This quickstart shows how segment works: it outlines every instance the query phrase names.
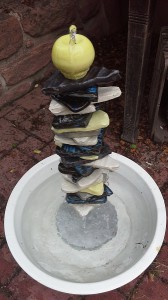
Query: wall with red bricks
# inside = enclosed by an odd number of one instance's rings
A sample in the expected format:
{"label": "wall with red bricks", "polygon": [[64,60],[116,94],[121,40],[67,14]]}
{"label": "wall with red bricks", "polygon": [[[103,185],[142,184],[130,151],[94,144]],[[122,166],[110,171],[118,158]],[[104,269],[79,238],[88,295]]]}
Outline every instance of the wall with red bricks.
{"label": "wall with red bricks", "polygon": [[79,32],[83,33],[90,38],[100,39],[105,36],[107,36],[119,29],[122,25],[122,11],[120,7],[120,1],[114,0],[91,0],[36,0],[10,0],[0,1],[0,107],[3,107],[6,103],[14,100],[25,94],[33,88],[35,84],[53,72],[54,68],[51,62],[51,49],[53,44],[57,37],[68,32],[68,27],[73,23],[77,25]]}

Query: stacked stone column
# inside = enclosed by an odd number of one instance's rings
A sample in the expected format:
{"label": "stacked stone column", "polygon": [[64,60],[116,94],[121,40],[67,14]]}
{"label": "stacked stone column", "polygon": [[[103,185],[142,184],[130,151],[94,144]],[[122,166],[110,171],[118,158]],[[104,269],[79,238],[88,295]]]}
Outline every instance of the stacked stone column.
{"label": "stacked stone column", "polygon": [[[119,79],[119,72],[116,70],[109,70],[105,68],[93,67],[85,77],[76,81],[67,79],[57,70],[50,79],[46,83],[43,92],[51,96],[51,102],[49,108],[54,116],[52,125],[52,129],[55,135],[54,139],[56,146],[56,152],[60,157],[59,170],[62,176],[62,190],[66,193],[66,202],[76,204],[88,204],[105,203],[112,192],[107,183],[108,178],[107,174],[109,170],[112,171],[118,168],[118,164],[110,157],[111,150],[104,140],[105,129],[109,126],[109,117],[107,113],[103,111],[101,106],[104,101],[109,101],[121,95],[120,89],[111,85],[114,82]],[[106,87],[99,87],[103,84],[110,85]]]}

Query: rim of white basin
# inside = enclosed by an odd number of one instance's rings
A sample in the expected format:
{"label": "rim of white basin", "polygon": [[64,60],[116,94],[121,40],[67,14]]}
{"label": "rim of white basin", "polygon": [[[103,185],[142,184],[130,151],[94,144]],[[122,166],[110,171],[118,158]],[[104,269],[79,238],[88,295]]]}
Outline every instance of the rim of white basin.
{"label": "rim of white basin", "polygon": [[32,175],[33,175],[41,169],[55,162],[60,159],[58,155],[55,154],[41,161],[26,172],[16,185],[9,198],[6,209],[4,223],[6,239],[11,252],[16,261],[27,274],[40,283],[49,288],[65,293],[83,295],[96,294],[106,292],[120,287],[128,283],[137,277],[147,269],[147,268],[153,261],[157,255],[162,245],[165,233],[166,225],[166,213],[164,201],[161,193],[157,185],[150,175],[140,166],[131,160],[117,153],[111,153],[111,157],[119,162],[123,163],[128,166],[145,179],[146,184],[148,185],[154,198],[157,211],[156,231],[152,241],[149,247],[140,260],[127,270],[120,274],[110,279],[96,282],[80,283],[67,281],[53,277],[41,270],[30,261],[21,248],[18,241],[15,230],[14,221],[15,208],[17,203],[17,200],[23,186],[27,184]]}

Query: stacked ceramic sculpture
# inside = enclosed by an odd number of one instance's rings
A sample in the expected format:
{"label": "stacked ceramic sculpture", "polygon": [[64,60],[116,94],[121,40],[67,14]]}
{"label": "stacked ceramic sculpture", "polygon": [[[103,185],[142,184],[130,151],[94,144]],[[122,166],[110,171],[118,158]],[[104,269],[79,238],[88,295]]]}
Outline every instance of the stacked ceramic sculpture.
{"label": "stacked ceramic sculpture", "polygon": [[[108,155],[111,153],[109,146],[104,143],[104,136],[105,130],[109,124],[109,117],[107,113],[100,109],[103,102],[108,101],[120,96],[121,92],[119,88],[111,85],[120,78],[118,70],[109,70],[103,67],[89,67],[94,58],[94,50],[90,41],[82,35],[71,35],[70,43],[66,47],[61,38],[69,39],[68,35],[59,38],[53,48],[52,57],[54,64],[62,71],[57,70],[53,75],[46,83],[43,89],[44,93],[51,96],[51,101],[49,109],[54,115],[52,129],[55,134],[54,140],[56,145],[56,152],[61,158],[59,166],[59,170],[62,175],[62,189],[66,194],[66,201],[69,203],[79,204],[84,203],[103,203],[107,201],[107,197],[113,193],[106,184],[108,176],[107,171],[112,171],[118,168],[118,164]],[[81,50],[77,49],[78,45],[78,38],[80,43],[82,38]],[[81,58],[78,63],[75,58],[81,55]],[[83,67],[82,55],[86,59]],[[85,43],[82,39],[87,40],[87,47],[85,47]],[[76,53],[84,50],[82,48],[86,48],[84,53]],[[63,45],[60,54],[60,45]],[[80,76],[79,74],[85,74],[84,77]],[[73,50],[76,55],[73,57]],[[65,57],[60,58],[64,53]],[[87,63],[87,55],[88,53],[88,66]],[[89,53],[86,52],[88,48]]]}

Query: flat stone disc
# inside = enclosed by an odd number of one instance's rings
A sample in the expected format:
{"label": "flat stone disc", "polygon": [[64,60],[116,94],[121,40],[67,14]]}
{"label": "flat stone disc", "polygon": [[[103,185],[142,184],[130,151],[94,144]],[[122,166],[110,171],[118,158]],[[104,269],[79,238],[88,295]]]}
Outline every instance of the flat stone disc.
{"label": "flat stone disc", "polygon": [[87,215],[83,216],[75,209],[73,205],[69,204],[66,202],[61,205],[58,211],[56,218],[56,223],[59,234],[64,241],[73,247],[79,249],[83,249],[92,250],[100,247],[109,241],[116,236],[118,227],[117,225],[118,223],[117,213],[114,206],[108,201],[105,203],[100,205],[96,205]]}

